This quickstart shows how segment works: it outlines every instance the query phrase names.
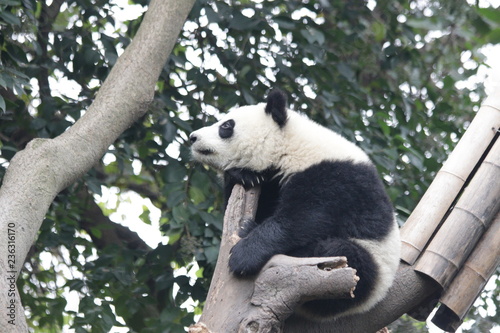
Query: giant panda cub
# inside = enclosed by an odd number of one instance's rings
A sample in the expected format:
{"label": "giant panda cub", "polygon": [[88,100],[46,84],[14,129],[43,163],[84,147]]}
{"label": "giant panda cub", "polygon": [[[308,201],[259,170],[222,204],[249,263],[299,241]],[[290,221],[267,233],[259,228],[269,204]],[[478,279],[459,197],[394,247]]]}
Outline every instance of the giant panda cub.
{"label": "giant panda cub", "polygon": [[227,200],[235,183],[248,187],[261,184],[261,192],[255,221],[249,221],[240,232],[241,240],[232,248],[229,263],[230,271],[239,276],[255,275],[273,255],[279,254],[300,257],[346,256],[350,267],[355,268],[360,279],[356,287],[353,299],[327,299],[310,301],[302,305],[297,312],[313,319],[330,318],[367,311],[383,298],[391,285],[398,266],[400,245],[399,234],[392,207],[375,167],[367,155],[358,147],[338,134],[287,108],[287,97],[282,91],[274,90],[269,95],[266,103],[238,108],[230,112],[216,123],[193,132],[190,137],[193,158],[224,173]]}

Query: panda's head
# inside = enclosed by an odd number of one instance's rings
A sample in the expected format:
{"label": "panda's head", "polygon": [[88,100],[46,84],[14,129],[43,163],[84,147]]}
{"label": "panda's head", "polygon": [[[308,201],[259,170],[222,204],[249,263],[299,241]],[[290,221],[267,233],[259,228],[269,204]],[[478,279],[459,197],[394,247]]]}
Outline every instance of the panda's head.
{"label": "panda's head", "polygon": [[192,156],[196,160],[209,165],[219,170],[223,171],[233,168],[246,168],[256,171],[262,171],[274,165],[276,160],[279,156],[279,149],[283,144],[284,137],[282,131],[287,122],[286,95],[277,89],[269,94],[267,103],[241,107],[228,113],[218,122],[210,126],[199,129],[190,135]]}

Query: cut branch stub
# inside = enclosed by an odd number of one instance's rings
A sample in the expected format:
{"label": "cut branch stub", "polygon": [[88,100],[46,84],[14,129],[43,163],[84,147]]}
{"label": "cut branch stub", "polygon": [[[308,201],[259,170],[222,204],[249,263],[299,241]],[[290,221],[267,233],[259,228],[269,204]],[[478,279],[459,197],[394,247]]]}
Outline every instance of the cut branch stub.
{"label": "cut branch stub", "polygon": [[358,279],[355,269],[347,267],[347,259],[343,257],[311,258],[298,258],[281,255],[276,255],[265,266],[255,281],[254,292],[250,302],[252,306],[240,326],[239,332],[282,332],[283,324],[299,305],[310,300],[319,299],[327,299],[350,298],[354,297],[354,290]]}

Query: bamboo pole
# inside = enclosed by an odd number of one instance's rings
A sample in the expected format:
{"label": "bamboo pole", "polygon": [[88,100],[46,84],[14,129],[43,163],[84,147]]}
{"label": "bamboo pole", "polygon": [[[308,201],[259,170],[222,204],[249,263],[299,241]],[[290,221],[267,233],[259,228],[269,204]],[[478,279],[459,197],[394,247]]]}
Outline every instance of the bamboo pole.
{"label": "bamboo pole", "polygon": [[445,163],[401,230],[402,247],[401,252],[401,259],[410,264],[414,264],[438,227],[443,218],[460,192],[465,182],[500,128],[500,88],[496,93],[485,100],[477,114],[462,138]]}
{"label": "bamboo pole", "polygon": [[477,241],[489,227],[500,209],[500,140],[497,140],[458,201],[456,205],[427,248],[415,265],[416,270],[429,276],[439,283],[442,287],[446,288],[454,277],[476,245]]}
{"label": "bamboo pole", "polygon": [[482,290],[495,271],[500,262],[500,247],[498,243],[500,239],[500,212],[498,212],[492,224],[488,230],[483,236],[474,250],[466,261],[458,274],[449,287],[442,296],[440,300],[442,304],[434,318],[432,320],[437,326],[446,331],[455,331],[461,324],[463,319]]}

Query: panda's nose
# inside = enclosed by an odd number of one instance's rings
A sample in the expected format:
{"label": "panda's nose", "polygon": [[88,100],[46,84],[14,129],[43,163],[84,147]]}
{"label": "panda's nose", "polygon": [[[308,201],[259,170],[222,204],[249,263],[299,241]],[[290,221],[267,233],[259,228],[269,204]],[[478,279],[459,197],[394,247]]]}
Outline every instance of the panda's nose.
{"label": "panda's nose", "polygon": [[194,133],[192,134],[191,134],[189,138],[190,138],[190,140],[191,144],[195,143],[197,141],[197,137]]}

